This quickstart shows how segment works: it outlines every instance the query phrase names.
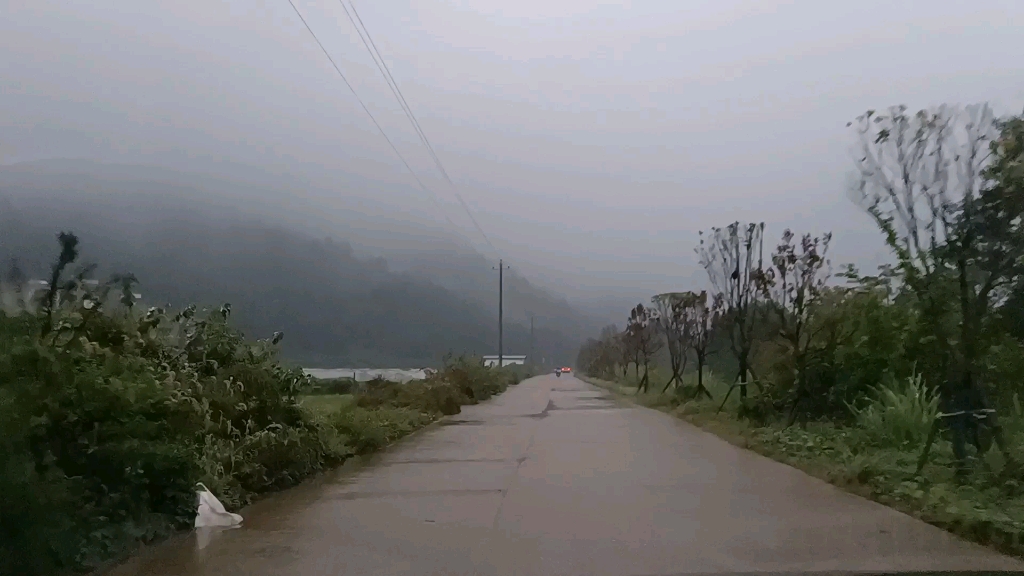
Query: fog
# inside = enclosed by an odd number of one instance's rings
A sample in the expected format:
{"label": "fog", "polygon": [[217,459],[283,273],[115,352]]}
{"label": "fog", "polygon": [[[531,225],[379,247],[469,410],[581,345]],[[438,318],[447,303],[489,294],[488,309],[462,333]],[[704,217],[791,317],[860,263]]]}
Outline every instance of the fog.
{"label": "fog", "polygon": [[504,257],[529,279],[584,304],[647,296],[703,281],[692,254],[698,230],[740,219],[766,220],[771,238],[790,225],[802,231],[835,231],[833,260],[871,266],[885,257],[877,231],[844,193],[852,140],[845,123],[869,108],[989,101],[1004,114],[1024,107],[1024,4],[1017,0],[848,2],[743,0],[586,2],[581,0],[402,0],[354,3],[424,131],[491,243],[477,232],[401,111],[338,1],[294,1],[363,100],[430,191],[420,190],[285,1],[263,2],[184,0],[180,2],[0,0],[0,163],[66,158],[149,164],[277,183],[252,190],[251,203],[289,207],[297,218],[343,223],[364,214],[367,229],[398,229],[408,222],[460,236],[489,258]]}

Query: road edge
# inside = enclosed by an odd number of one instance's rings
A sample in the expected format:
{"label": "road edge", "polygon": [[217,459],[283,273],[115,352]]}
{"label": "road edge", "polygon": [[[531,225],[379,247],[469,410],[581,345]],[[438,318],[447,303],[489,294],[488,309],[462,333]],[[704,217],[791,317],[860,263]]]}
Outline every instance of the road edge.
{"label": "road edge", "polygon": [[943,530],[961,539],[1018,560],[1024,559],[1024,535],[1007,534],[1002,541],[984,537],[966,526],[956,525],[931,517],[918,508],[874,492],[867,486],[840,481],[832,473],[831,469],[818,463],[794,459],[778,452],[744,434],[738,427],[723,419],[700,420],[661,406],[647,406],[625,393],[619,383],[577,374],[577,378],[611,393],[634,406],[654,410],[695,427],[704,432],[711,434],[732,445],[793,468],[846,492],[886,507]]}

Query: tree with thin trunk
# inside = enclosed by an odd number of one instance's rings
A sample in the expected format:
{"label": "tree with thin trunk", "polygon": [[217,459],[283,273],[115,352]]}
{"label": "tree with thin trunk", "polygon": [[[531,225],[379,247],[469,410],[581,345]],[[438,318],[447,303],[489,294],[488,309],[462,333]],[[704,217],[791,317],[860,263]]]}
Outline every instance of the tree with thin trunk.
{"label": "tree with thin trunk", "polygon": [[671,375],[663,388],[662,393],[674,384],[678,386],[682,384],[682,375],[687,364],[690,335],[690,328],[687,316],[688,293],[682,292],[671,292],[657,295],[651,299],[657,313],[657,323],[664,337],[665,345],[669,353]]}
{"label": "tree with thin trunk", "polygon": [[619,357],[618,346],[618,338],[619,330],[612,324],[602,329],[600,337],[596,339],[590,338],[580,348],[577,358],[577,367],[585,373],[595,377],[605,378],[610,377],[614,378],[616,374],[616,363]]}
{"label": "tree with thin trunk", "polygon": [[624,346],[629,352],[630,360],[634,366],[636,380],[639,382],[640,376],[639,372],[641,363],[641,327],[648,312],[642,303],[638,303],[630,312],[625,329],[622,335]]}
{"label": "tree with thin trunk", "polygon": [[[705,270],[714,289],[723,296],[724,313],[728,326],[730,347],[738,362],[738,372],[734,383],[739,387],[741,398],[745,399],[747,395],[748,374],[752,373],[750,360],[755,338],[754,327],[758,320],[760,292],[757,288],[757,282],[763,272],[763,240],[764,222],[744,224],[735,222],[723,228],[715,227],[708,233],[701,232],[699,244],[696,250],[700,263]],[[723,401],[724,405],[732,391],[732,386]]]}
{"label": "tree with thin trunk", "polygon": [[643,369],[643,376],[638,378],[637,393],[648,391],[649,379],[649,367],[651,359],[661,348],[662,342],[658,337],[657,324],[654,310],[644,307],[641,302],[632,310],[627,325],[626,332],[630,335],[629,340],[634,346],[638,368],[642,363]]}
{"label": "tree with thin trunk", "polygon": [[779,326],[779,335],[785,343],[794,362],[794,384],[790,415],[787,425],[792,425],[796,417],[798,406],[808,393],[806,378],[810,351],[817,332],[811,328],[814,314],[825,291],[826,285],[831,276],[830,262],[826,257],[831,239],[831,232],[816,238],[807,233],[795,243],[796,236],[790,229],[786,229],[779,244],[771,257],[772,264],[760,278],[759,286],[769,309],[774,313]]}
{"label": "tree with thin trunk", "polygon": [[697,396],[704,393],[710,401],[713,397],[705,385],[703,377],[708,355],[708,350],[716,328],[721,317],[724,307],[724,299],[720,293],[709,298],[707,291],[702,291],[698,294],[693,294],[687,307],[691,334],[690,346],[693,351],[697,365]]}
{"label": "tree with thin trunk", "polygon": [[616,338],[617,342],[617,350],[619,353],[619,361],[623,379],[627,378],[628,372],[628,368],[631,362],[633,362],[637,353],[628,329],[618,334]]}
{"label": "tree with thin trunk", "polygon": [[620,331],[615,325],[608,325],[603,328],[600,334],[600,339],[601,345],[599,359],[600,369],[604,375],[614,378],[616,373],[616,367],[621,357],[619,347],[621,342],[619,337]]}

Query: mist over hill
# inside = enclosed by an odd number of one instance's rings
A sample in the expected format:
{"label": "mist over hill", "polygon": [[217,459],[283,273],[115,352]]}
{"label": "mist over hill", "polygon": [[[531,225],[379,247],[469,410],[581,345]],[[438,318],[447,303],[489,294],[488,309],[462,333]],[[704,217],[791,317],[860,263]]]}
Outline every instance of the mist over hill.
{"label": "mist over hill", "polygon": [[[33,276],[43,276],[56,252],[55,233],[71,229],[81,238],[81,262],[96,262],[99,276],[113,272],[133,272],[146,305],[231,302],[237,324],[251,336],[264,337],[279,329],[285,332],[283,350],[289,359],[311,366],[434,366],[446,351],[486,354],[497,350],[497,273],[489,260],[458,239],[423,224],[389,221],[383,207],[337,208],[329,214],[315,209],[320,184],[264,175],[235,178],[214,174],[188,174],[166,169],[66,161],[22,163],[0,169],[0,256],[5,264],[16,257],[20,267]],[[535,315],[535,354],[552,362],[569,363],[581,341],[602,322],[577,311],[564,298],[534,286],[514,271],[505,272],[505,352],[510,354],[530,352],[529,313]]]}

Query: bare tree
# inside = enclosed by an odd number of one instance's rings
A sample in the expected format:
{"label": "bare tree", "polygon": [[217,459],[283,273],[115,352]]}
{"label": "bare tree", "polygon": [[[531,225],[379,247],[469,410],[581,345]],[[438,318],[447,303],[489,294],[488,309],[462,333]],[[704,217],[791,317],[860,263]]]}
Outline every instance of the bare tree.
{"label": "bare tree", "polygon": [[697,396],[704,394],[709,400],[713,400],[713,396],[704,384],[703,377],[708,355],[708,349],[714,333],[724,310],[724,299],[721,294],[716,294],[709,299],[707,291],[702,291],[698,294],[690,293],[689,301],[687,307],[691,337],[689,342],[697,363]]}
{"label": "bare tree", "polygon": [[602,328],[599,339],[601,344],[600,350],[599,363],[601,372],[614,378],[616,371],[616,367],[621,357],[620,349],[621,341],[619,337],[620,331],[615,325],[609,325]]}
{"label": "bare tree", "polygon": [[658,338],[657,323],[654,311],[644,307],[641,302],[631,312],[626,330],[629,340],[634,347],[637,366],[643,365],[643,376],[638,378],[637,392],[647,392],[649,383],[649,365],[652,357],[661,349],[662,341]]}
{"label": "bare tree", "polygon": [[[740,389],[741,398],[746,398],[748,377],[751,372],[750,358],[754,342],[754,330],[758,314],[757,304],[760,298],[757,282],[762,273],[764,223],[743,224],[735,222],[724,228],[712,228],[708,234],[701,232],[699,245],[696,249],[700,262],[707,272],[713,288],[722,295],[729,332],[730,347],[738,362],[738,373],[735,381]],[[732,391],[731,387],[723,402],[723,406]]]}
{"label": "bare tree", "polygon": [[581,347],[577,357],[577,367],[587,374],[596,377],[614,377],[616,364],[618,358],[617,341],[617,329],[613,326],[607,326],[602,331],[600,338],[590,338]]}
{"label": "bare tree", "polygon": [[682,292],[671,292],[657,295],[651,299],[655,307],[658,325],[665,339],[665,344],[669,354],[671,374],[662,391],[664,393],[672,384],[681,385],[688,358],[687,352],[690,344],[690,328],[687,315],[688,297],[690,293]]}
{"label": "bare tree", "polygon": [[617,342],[617,350],[619,354],[619,367],[622,371],[622,377],[625,379],[628,374],[629,363],[634,362],[637,352],[631,335],[627,329],[618,334],[616,338]]}
{"label": "bare tree", "polygon": [[[635,318],[643,314],[644,308],[642,304],[638,304],[638,306],[632,309],[625,329],[620,336],[624,357],[626,358],[627,368],[629,363],[634,364],[635,376],[639,381],[640,353],[640,348],[638,340],[638,334],[631,328]],[[626,374],[626,370],[624,368],[624,378]]]}
{"label": "bare tree", "polygon": [[816,335],[811,328],[813,316],[831,274],[830,263],[826,257],[831,238],[831,232],[817,238],[805,233],[797,245],[793,231],[786,229],[779,244],[771,257],[772,264],[760,278],[759,286],[779,324],[779,334],[787,346],[794,361],[795,371],[794,393],[788,425],[792,424],[797,414],[797,407],[807,393],[806,376],[809,351]]}

